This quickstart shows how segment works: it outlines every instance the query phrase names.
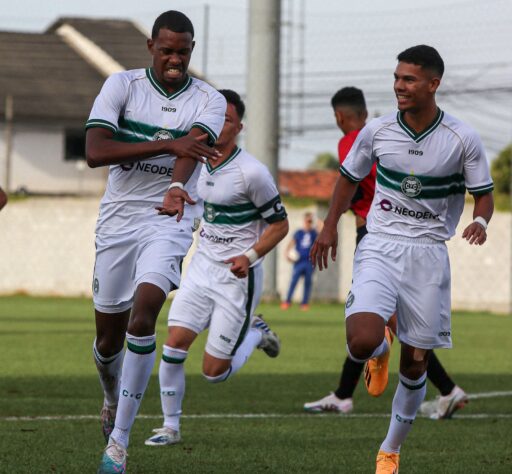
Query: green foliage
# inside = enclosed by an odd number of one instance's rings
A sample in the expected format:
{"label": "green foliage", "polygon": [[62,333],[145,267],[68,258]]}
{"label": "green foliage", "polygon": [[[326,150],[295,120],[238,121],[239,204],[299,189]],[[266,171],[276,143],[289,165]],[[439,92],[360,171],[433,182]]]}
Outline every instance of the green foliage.
{"label": "green foliage", "polygon": [[[355,391],[355,417],[306,415],[302,411],[302,403],[319,398],[335,388],[345,355],[343,305],[313,305],[309,312],[301,312],[294,306],[285,313],[276,305],[261,305],[259,309],[282,339],[282,355],[271,360],[258,350],[238,374],[225,384],[209,385],[200,374],[205,338],[202,334],[191,349],[186,363],[187,383],[182,424],[183,442],[173,447],[151,448],[142,443],[161,422],[158,388],[158,356],[150,384],[142,402],[141,414],[132,431],[127,470],[132,474],[177,472],[202,473],[264,473],[333,472],[360,473],[373,472],[375,456],[388,427],[391,404],[397,382],[398,348],[396,341],[392,350],[390,382],[387,391],[377,399],[368,396],[361,382]],[[92,302],[86,299],[35,298],[18,296],[0,298],[0,320],[2,348],[2,373],[0,377],[0,473],[42,473],[95,472],[104,446],[98,417],[102,398],[92,356],[94,325]],[[488,414],[492,417],[465,419],[461,417],[441,422],[418,418],[402,450],[401,466],[404,472],[415,474],[427,472],[475,474],[485,472],[510,473],[510,419],[501,418],[498,414],[512,415],[512,397],[473,399],[460,415]],[[453,379],[469,393],[512,390],[512,361],[509,348],[512,318],[493,314],[458,313],[453,316],[452,327],[457,349],[437,352]],[[159,357],[166,333],[167,304],[160,315],[157,331]],[[83,415],[85,419],[5,419],[9,417],[38,417],[45,416]],[[259,417],[236,419],[227,414],[263,414]],[[429,383],[427,399],[438,394]],[[216,414],[216,418],[201,417]]]}
{"label": "green foliage", "polygon": [[512,144],[510,144],[500,152],[496,159],[491,163],[491,172],[495,187],[495,192],[498,194],[503,194],[510,195],[511,188],[512,149]]}
{"label": "green foliage", "polygon": [[511,183],[512,177],[511,173],[512,163],[512,144],[510,144],[501,151],[496,159],[491,163],[491,172],[495,187],[494,192],[496,209],[502,211],[510,211],[512,206],[511,199]]}
{"label": "green foliage", "polygon": [[338,160],[332,153],[328,152],[323,152],[316,155],[315,159],[308,165],[308,169],[323,170],[336,170],[339,168],[339,164]]}

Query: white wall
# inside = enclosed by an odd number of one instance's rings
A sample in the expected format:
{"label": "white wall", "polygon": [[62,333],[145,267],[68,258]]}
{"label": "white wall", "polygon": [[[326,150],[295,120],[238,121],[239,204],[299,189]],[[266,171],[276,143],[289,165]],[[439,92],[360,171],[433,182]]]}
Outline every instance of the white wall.
{"label": "white wall", "polygon": [[[68,295],[91,295],[91,281],[94,262],[94,228],[100,198],[32,198],[21,201],[11,202],[0,214],[0,294],[23,292],[31,294]],[[460,309],[491,310],[506,313],[511,311],[512,265],[512,215],[508,213],[495,213],[488,230],[488,242],[482,247],[469,246],[460,236],[465,225],[471,222],[471,206],[467,206],[455,237],[448,244],[452,269],[452,307]],[[344,300],[350,288],[352,261],[355,244],[355,228],[353,215],[348,214],[342,217],[339,228],[340,241],[338,262],[326,273],[315,272],[314,297],[324,300]],[[284,250],[294,230],[301,226],[304,209],[287,208],[290,218],[290,234],[278,248],[278,289],[283,298],[287,291],[291,273],[291,265],[285,261]],[[300,297],[302,287],[297,287],[295,295],[297,301]]]}
{"label": "white wall", "polygon": [[[54,127],[32,127],[21,125],[15,125],[13,135],[13,148],[11,162],[11,192],[23,187],[31,192],[44,193],[101,194],[104,190],[106,179],[106,169],[89,169],[84,162],[68,161],[64,160],[65,145],[63,128]],[[5,141],[4,128],[0,127],[0,187],[5,185]]]}

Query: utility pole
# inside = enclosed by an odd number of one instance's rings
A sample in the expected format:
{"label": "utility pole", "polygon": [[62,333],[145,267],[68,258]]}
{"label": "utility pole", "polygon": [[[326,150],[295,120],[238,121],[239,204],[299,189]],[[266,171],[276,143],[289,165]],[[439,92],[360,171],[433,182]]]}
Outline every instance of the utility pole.
{"label": "utility pole", "polygon": [[207,80],[208,71],[207,70],[208,66],[209,38],[210,6],[207,4],[204,5],[203,24],[203,34],[202,57],[202,75],[204,80]]}
{"label": "utility pole", "polygon": [[[247,127],[246,146],[248,151],[255,156],[267,166],[277,183],[278,179],[279,123],[279,85],[281,0],[250,0],[249,15],[249,40],[248,63],[247,96]],[[277,265],[276,252],[272,251],[266,257],[264,263],[265,277],[264,281],[263,296],[268,299],[277,299],[279,295],[277,291]]]}
{"label": "utility pole", "polygon": [[5,108],[4,112],[5,120],[5,171],[4,186],[7,193],[11,191],[11,178],[12,158],[13,126],[13,99],[12,95],[7,95],[5,101]]}

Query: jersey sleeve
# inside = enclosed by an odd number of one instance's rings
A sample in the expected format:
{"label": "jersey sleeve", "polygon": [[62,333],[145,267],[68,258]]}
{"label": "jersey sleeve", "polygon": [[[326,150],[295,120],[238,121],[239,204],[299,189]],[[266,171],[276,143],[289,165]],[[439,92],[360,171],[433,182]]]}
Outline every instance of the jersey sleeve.
{"label": "jersey sleeve", "polygon": [[129,82],[120,74],[116,73],[107,78],[99,94],[96,98],[93,105],[89,118],[86,123],[85,128],[87,129],[97,127],[108,129],[115,133],[118,128],[118,120],[124,110],[127,94]]}
{"label": "jersey sleeve", "polygon": [[372,148],[374,130],[371,122],[360,131],[346,158],[340,166],[340,173],[351,182],[356,183],[360,182],[363,178],[369,174],[375,161]]}
{"label": "jersey sleeve", "polygon": [[208,94],[206,105],[192,125],[192,128],[199,128],[208,134],[208,143],[211,147],[215,143],[224,125],[226,108],[226,101],[224,97],[216,91]]}
{"label": "jersey sleeve", "polygon": [[269,224],[287,219],[287,214],[272,176],[265,166],[261,166],[253,169],[246,175],[248,196],[251,201],[256,207],[262,218]]}
{"label": "jersey sleeve", "polygon": [[489,167],[483,145],[477,133],[474,132],[468,136],[468,138],[465,143],[464,175],[466,187],[470,194],[477,195],[484,194],[492,192],[494,185],[490,173]]}

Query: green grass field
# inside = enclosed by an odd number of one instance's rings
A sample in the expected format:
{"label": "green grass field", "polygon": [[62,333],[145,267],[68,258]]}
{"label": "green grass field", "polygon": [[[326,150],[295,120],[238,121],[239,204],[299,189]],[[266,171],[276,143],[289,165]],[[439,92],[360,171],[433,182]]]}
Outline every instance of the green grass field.
{"label": "green grass field", "polygon": [[[240,373],[226,384],[210,385],[201,378],[200,371],[204,339],[198,340],[187,361],[187,388],[182,426],[183,443],[172,447],[147,447],[142,443],[154,427],[160,427],[157,366],[142,404],[141,414],[132,431],[128,462],[128,473],[373,473],[375,455],[387,429],[391,401],[397,381],[397,349],[392,353],[390,386],[380,399],[371,399],[361,384],[356,391],[354,416],[303,414],[302,404],[320,397],[335,388],[344,356],[343,307],[330,305],[313,306],[310,312],[302,313],[294,309],[282,313],[275,305],[263,305],[260,309],[282,340],[283,346],[280,358],[270,359],[258,351]],[[0,473],[95,473],[104,446],[97,415],[101,407],[102,398],[91,352],[94,330],[91,300],[15,297],[0,298],[0,342],[3,349],[0,376]],[[437,421],[419,418],[402,450],[401,473],[512,473],[512,396],[475,398],[451,420]],[[512,317],[489,314],[457,313],[453,317],[454,351],[439,351],[439,356],[457,383],[469,393],[512,392],[512,358],[511,353]],[[166,307],[161,316],[158,329],[158,354],[165,336]],[[435,389],[429,385],[427,399],[436,396]]]}

